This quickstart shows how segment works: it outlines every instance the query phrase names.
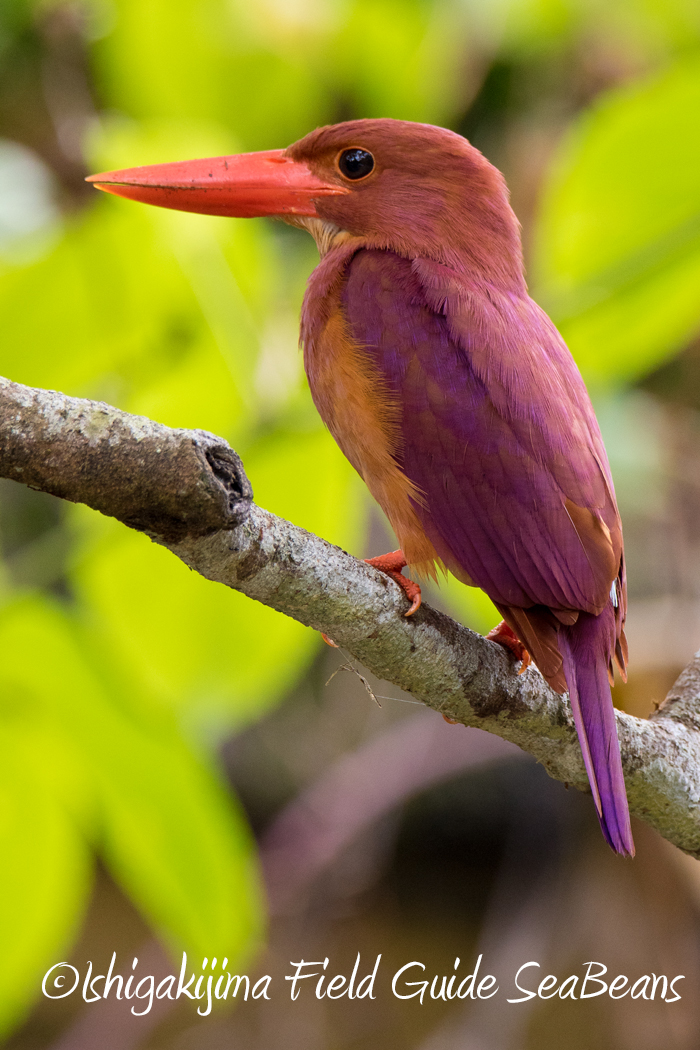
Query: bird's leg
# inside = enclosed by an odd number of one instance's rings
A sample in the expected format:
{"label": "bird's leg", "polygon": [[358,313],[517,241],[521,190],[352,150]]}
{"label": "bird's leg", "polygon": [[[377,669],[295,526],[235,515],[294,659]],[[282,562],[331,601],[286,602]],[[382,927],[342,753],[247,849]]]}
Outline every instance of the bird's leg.
{"label": "bird's leg", "polygon": [[521,662],[521,667],[518,673],[522,674],[531,662],[531,658],[530,654],[523,644],[505,621],[502,621],[485,636],[487,640],[493,641],[509,650],[516,660]]}
{"label": "bird's leg", "polygon": [[418,584],[403,575],[401,571],[407,564],[404,552],[400,549],[393,552],[373,558],[365,559],[366,563],[387,575],[397,583],[404,593],[411,604],[405,615],[407,617],[413,615],[421,605],[421,590]]}

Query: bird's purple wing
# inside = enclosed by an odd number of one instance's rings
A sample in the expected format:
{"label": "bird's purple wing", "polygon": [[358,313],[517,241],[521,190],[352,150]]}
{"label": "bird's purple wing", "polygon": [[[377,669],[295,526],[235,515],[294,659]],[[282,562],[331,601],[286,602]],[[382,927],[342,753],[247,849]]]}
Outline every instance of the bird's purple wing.
{"label": "bird's purple wing", "polygon": [[614,651],[624,665],[624,575],[621,530],[606,456],[587,393],[572,358],[548,319],[530,299],[468,284],[470,280],[425,259],[411,260],[383,251],[362,250],[350,260],[342,295],[343,308],[354,342],[364,349],[401,410],[401,434],[395,457],[425,498],[417,510],[425,530],[447,567],[483,588],[532,652],[542,672],[560,692],[568,686],[574,718],[603,833],[613,848],[624,855],[634,851],[608,676]]}
{"label": "bird's purple wing", "polygon": [[401,467],[426,497],[420,512],[424,527],[448,567],[460,569],[500,605],[600,612],[609,600],[611,585],[618,572],[621,546],[618,519],[603,446],[585,387],[569,354],[550,322],[530,299],[510,298],[470,286],[444,267],[422,260],[411,261],[388,252],[363,250],[350,261],[343,293],[343,308],[354,339],[371,357],[402,409]]}

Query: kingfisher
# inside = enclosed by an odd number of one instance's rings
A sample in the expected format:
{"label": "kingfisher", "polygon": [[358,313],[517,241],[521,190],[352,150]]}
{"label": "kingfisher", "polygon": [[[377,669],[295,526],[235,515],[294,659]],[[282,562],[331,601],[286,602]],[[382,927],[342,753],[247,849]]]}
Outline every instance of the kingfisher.
{"label": "kingfisher", "polygon": [[166,208],[221,216],[276,217],[310,232],[317,244],[321,260],[309,279],[301,313],[301,339],[311,395],[325,424],[386,515],[401,549],[368,561],[394,578],[406,593],[410,616],[420,605],[420,587],[401,573],[406,564],[425,577],[446,569],[465,585],[483,589],[504,619],[489,636],[507,647],[525,666],[531,656],[548,684],[561,695],[567,691],[602,833],[614,852],[632,857],[634,849],[611,691],[614,663],[624,680],[627,655],[625,636],[626,586],[622,531],[607,455],[587,390],[571,354],[551,320],[529,296],[524,276],[520,231],[502,174],[461,135],[436,126],[389,119],[359,119],[317,129],[287,148],[114,171],[89,177],[99,190]]}

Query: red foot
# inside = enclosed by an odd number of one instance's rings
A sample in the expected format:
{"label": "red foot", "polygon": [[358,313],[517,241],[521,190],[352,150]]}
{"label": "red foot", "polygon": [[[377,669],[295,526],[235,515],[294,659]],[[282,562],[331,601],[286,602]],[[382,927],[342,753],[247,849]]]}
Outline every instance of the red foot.
{"label": "red foot", "polygon": [[421,590],[418,584],[402,575],[401,571],[407,564],[403,551],[398,550],[387,554],[364,560],[370,565],[392,578],[401,588],[411,604],[409,610],[403,615],[407,617],[413,615],[421,605]]}
{"label": "red foot", "polygon": [[502,621],[486,635],[486,639],[497,643],[509,650],[516,660],[521,662],[521,666],[518,673],[522,674],[531,662],[531,657],[528,651],[505,621]]}
{"label": "red foot", "polygon": [[323,640],[328,646],[335,648],[340,648],[329,636],[322,632],[320,632]]}
{"label": "red foot", "polygon": [[449,724],[452,725],[456,725],[461,723],[457,720],[453,719],[445,714],[443,712],[442,716],[445,721]]}

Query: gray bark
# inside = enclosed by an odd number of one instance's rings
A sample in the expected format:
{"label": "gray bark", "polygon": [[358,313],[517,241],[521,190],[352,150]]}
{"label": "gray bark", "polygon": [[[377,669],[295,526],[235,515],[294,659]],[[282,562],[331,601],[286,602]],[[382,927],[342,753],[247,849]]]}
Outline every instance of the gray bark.
{"label": "gray bark", "polygon": [[[100,403],[26,387],[0,378],[0,475],[91,507],[149,535],[206,578],[235,589],[333,638],[378,676],[399,686],[427,705],[459,722],[495,733],[535,756],[553,777],[586,791],[587,781],[568,701],[550,689],[534,666],[519,675],[508,652],[426,605],[407,620],[405,596],[390,579],[333,545],[256,506],[240,460],[223,440],[203,431],[175,430]],[[700,859],[700,653],[679,678],[664,704],[648,721],[616,712],[630,810],[680,849]]]}

